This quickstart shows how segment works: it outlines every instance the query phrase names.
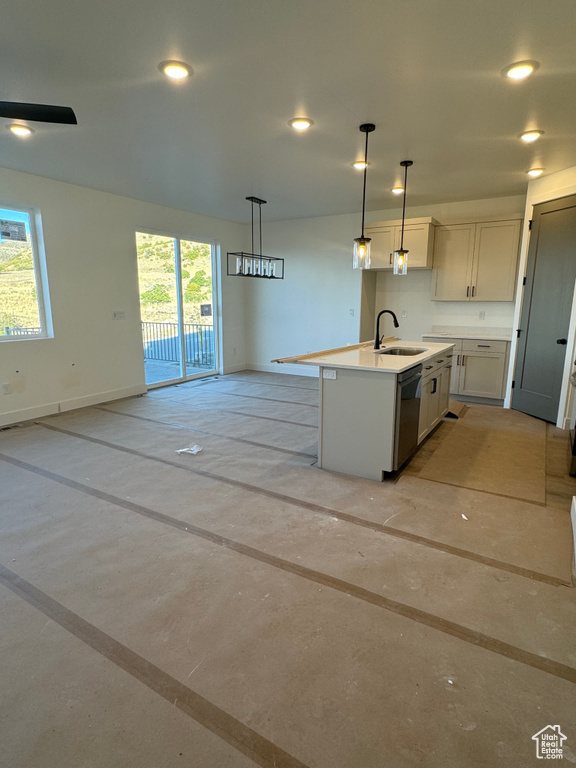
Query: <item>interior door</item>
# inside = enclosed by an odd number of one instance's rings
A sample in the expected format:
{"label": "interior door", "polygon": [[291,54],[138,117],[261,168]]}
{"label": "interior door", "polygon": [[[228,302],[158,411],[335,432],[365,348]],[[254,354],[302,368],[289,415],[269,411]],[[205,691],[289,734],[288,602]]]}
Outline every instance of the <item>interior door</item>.
{"label": "interior door", "polygon": [[565,360],[567,338],[576,276],[576,194],[535,206],[530,241],[524,298],[520,327],[520,333],[515,371],[512,408],[551,422],[556,422]]}

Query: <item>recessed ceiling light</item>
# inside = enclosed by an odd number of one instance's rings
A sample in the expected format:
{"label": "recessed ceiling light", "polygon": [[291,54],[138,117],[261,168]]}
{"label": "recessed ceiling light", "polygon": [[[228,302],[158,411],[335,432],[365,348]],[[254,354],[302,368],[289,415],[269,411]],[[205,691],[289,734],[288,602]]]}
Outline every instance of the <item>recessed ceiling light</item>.
{"label": "recessed ceiling light", "polygon": [[298,117],[290,120],[289,125],[298,131],[304,131],[310,128],[314,124],[312,120],[308,118],[304,117]]}
{"label": "recessed ceiling light", "polygon": [[363,170],[371,164],[366,162],[362,160],[361,161],[357,161],[353,163],[353,167],[358,170]]}
{"label": "recessed ceiling light", "polygon": [[393,194],[398,195],[402,194],[404,192],[404,188],[401,186],[397,186],[393,188],[392,187],[391,191]]}
{"label": "recessed ceiling light", "polygon": [[168,60],[160,63],[159,66],[160,71],[168,77],[177,80],[182,80],[190,77],[193,73],[193,68],[184,62],[173,60]]}
{"label": "recessed ceiling light", "polygon": [[543,174],[544,170],[543,168],[534,168],[529,170],[528,169],[527,173],[530,177],[535,178],[539,177]]}
{"label": "recessed ceiling light", "polygon": [[20,138],[26,138],[30,136],[34,131],[26,125],[18,124],[13,123],[6,126],[12,133]]}
{"label": "recessed ceiling light", "polygon": [[528,143],[534,142],[542,136],[544,132],[539,130],[530,130],[525,132],[520,135],[520,139]]}
{"label": "recessed ceiling light", "polygon": [[516,62],[510,65],[503,70],[502,71],[503,76],[507,77],[514,80],[521,80],[531,75],[539,66],[538,62],[531,60],[526,60],[524,61]]}

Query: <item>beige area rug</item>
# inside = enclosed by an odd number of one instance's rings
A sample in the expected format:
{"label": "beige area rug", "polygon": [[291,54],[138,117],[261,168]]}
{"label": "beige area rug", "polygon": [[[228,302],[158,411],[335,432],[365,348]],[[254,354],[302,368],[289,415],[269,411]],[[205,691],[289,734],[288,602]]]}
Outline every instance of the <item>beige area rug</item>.
{"label": "beige area rug", "polygon": [[462,418],[455,422],[449,433],[419,473],[419,477],[462,487],[494,493],[541,504],[545,504],[546,426],[544,422],[517,411],[488,406],[470,406]]}

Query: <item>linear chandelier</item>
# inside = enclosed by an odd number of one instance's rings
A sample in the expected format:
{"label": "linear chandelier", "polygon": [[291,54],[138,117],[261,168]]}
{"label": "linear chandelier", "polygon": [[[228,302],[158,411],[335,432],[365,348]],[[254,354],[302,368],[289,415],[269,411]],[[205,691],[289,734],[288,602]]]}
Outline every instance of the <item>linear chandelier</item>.
{"label": "linear chandelier", "polygon": [[[280,258],[264,256],[262,252],[262,228],[261,207],[268,201],[252,196],[246,198],[251,204],[251,224],[252,246],[251,252],[227,252],[227,275],[271,279],[284,279],[284,259]],[[254,223],[254,205],[258,205],[259,219],[259,253],[255,253]]]}

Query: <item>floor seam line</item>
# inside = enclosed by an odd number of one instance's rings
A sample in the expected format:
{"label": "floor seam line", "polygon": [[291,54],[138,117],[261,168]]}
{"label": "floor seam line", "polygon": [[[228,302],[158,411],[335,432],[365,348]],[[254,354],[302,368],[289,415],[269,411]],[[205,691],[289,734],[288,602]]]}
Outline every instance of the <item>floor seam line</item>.
{"label": "floor seam line", "polygon": [[145,685],[154,692],[263,768],[308,768],[305,764],[280,748],[204,697],[113,637],[86,620],[23,578],[0,563],[0,582],[13,593],[34,607],[89,647]]}
{"label": "floor seam line", "polygon": [[[246,383],[250,385],[257,386],[257,385],[264,386],[269,386],[290,388],[294,388],[307,391],[318,392],[319,387],[304,387],[295,385],[291,385],[276,383],[252,382],[246,380],[242,378],[228,378],[228,376],[224,374],[221,378],[214,380],[217,381],[235,381],[241,383]],[[308,377],[311,378],[319,378],[317,377]]]}
{"label": "floor seam line", "polygon": [[157,511],[68,479],[46,470],[0,453],[0,459],[76,490],[170,527],[198,537],[271,566],[363,601],[450,636],[576,684],[576,668],[534,653],[447,619],[443,618],[335,577],[265,552]]}
{"label": "floor seam line", "polygon": [[91,406],[96,410],[100,410],[114,415],[119,415],[171,427],[175,429],[196,432],[206,435],[220,438],[267,449],[291,455],[314,459],[318,459],[314,454],[306,453],[269,445],[255,441],[251,441],[244,438],[233,437],[182,425],[175,424],[161,420],[134,414],[127,413],[102,406]]}
{"label": "floor seam line", "polygon": [[470,490],[475,492],[482,493],[499,498],[509,499],[514,501],[518,501],[540,507],[546,507],[546,502],[543,503],[519,497],[512,496],[505,494],[501,494],[468,486],[457,485],[457,484],[425,477],[421,477],[418,473],[417,475],[407,475],[409,476],[416,477],[421,480],[431,482],[456,488],[461,488],[465,490]]}
{"label": "floor seam line", "polygon": [[311,404],[299,402],[295,402],[282,400],[278,398],[271,398],[258,396],[244,395],[235,393],[221,392],[211,392],[207,394],[220,396],[237,397],[241,397],[251,399],[256,399],[265,401],[270,402],[276,402],[291,405],[317,408],[320,407],[316,404]]}
{"label": "floor seam line", "polygon": [[145,459],[158,462],[200,476],[289,504],[304,509],[338,519],[351,524],[436,550],[514,574],[522,577],[556,586],[573,586],[562,579],[504,562],[420,536],[416,534],[362,518],[292,497],[199,469],[185,466],[171,460],[155,457],[138,450],[124,447],[116,444],[38,421],[38,425],[47,429]]}
{"label": "floor seam line", "polygon": [[[195,406],[186,403],[186,406],[199,411],[211,411],[234,414],[250,418],[254,418],[282,423],[292,425],[315,429],[319,429],[316,425],[312,425],[278,418],[240,412],[228,409],[210,408]],[[175,398],[151,398],[153,401],[156,400],[172,402],[178,404],[182,404],[182,401]]]}

